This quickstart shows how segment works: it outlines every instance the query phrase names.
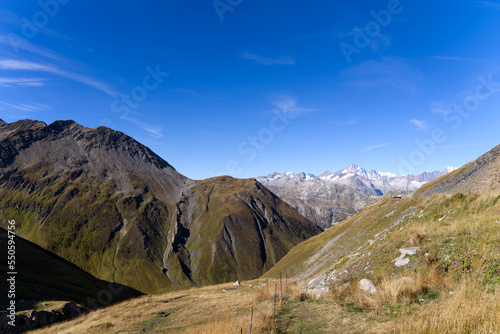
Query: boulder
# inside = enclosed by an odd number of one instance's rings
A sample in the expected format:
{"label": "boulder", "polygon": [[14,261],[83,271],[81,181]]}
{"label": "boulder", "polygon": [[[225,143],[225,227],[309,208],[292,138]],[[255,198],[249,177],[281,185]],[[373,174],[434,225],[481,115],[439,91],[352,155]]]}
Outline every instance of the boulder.
{"label": "boulder", "polygon": [[362,279],[359,283],[358,285],[360,289],[364,291],[373,295],[377,293],[378,290],[374,282],[368,279]]}
{"label": "boulder", "polygon": [[409,258],[397,258],[395,261],[395,266],[399,267],[404,266],[408,264],[409,264],[410,260]]}
{"label": "boulder", "polygon": [[33,321],[35,328],[37,328],[45,326],[54,323],[54,322],[62,320],[62,318],[60,315],[53,312],[45,311],[44,310],[38,311],[34,310],[30,310],[27,315],[27,318]]}
{"label": "boulder", "polygon": [[76,302],[72,301],[64,305],[62,312],[65,319],[72,319],[82,314],[82,313],[81,309],[77,306]]}

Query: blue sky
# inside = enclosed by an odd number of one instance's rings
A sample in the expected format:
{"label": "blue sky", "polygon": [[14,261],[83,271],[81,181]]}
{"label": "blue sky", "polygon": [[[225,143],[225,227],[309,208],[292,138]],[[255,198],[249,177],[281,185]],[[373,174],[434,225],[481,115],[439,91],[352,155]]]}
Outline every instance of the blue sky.
{"label": "blue sky", "polygon": [[239,0],[145,1],[132,0],[86,1],[68,0],[14,1],[0,0],[0,118],[8,122],[26,118],[41,120],[47,123],[60,119],[72,119],[87,127],[108,126],[128,134],[149,147],[186,176],[197,179],[224,174],[240,177],[252,177],[279,171],[321,173],[327,170],[337,171],[354,162],[366,168],[403,174],[444,169],[448,165],[461,166],[499,144],[500,104],[500,2],[472,0],[460,1],[391,0],[387,1],[281,1]]}

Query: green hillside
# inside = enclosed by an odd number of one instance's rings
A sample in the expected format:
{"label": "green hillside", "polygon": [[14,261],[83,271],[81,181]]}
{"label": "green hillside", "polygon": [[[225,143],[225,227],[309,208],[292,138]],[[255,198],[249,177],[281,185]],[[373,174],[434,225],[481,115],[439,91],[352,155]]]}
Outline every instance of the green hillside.
{"label": "green hillside", "polygon": [[[15,237],[16,250],[15,254],[16,262],[16,305],[18,311],[32,309],[41,307],[42,302],[59,301],[74,301],[89,308],[102,307],[142,295],[138,291],[122,285],[98,279],[69,262],[20,237]],[[7,259],[7,231],[0,227],[0,255],[3,259]],[[0,297],[0,309],[6,309],[9,302],[6,293],[2,293]],[[9,291],[8,282],[3,278],[0,282],[0,288],[2,292]],[[0,269],[2,273],[8,273],[7,262],[3,260],[0,263]]]}

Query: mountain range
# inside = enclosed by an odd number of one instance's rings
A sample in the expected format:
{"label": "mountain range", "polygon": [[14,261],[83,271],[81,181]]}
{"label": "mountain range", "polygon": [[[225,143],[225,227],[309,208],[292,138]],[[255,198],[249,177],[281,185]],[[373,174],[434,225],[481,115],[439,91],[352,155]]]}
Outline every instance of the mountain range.
{"label": "mountain range", "polygon": [[23,120],[12,123],[0,122],[0,225],[6,228],[7,220],[16,220],[18,235],[61,257],[100,279],[127,285],[143,293],[152,293],[258,277],[281,259],[292,247],[322,231],[318,226],[301,215],[254,179],[241,180],[228,177],[218,177],[200,181],[191,180],[178,172],[172,166],[149,149],[123,133],[104,127],[90,129],[71,121],[56,121],[49,125],[39,121]]}
{"label": "mountain range", "polygon": [[266,176],[257,177],[257,180],[274,192],[306,217],[314,221],[323,229],[333,226],[341,221],[354,215],[366,207],[378,201],[383,194],[390,192],[399,191],[407,193],[415,191],[423,185],[458,168],[449,166],[444,171],[425,172],[421,174],[400,176],[386,172],[368,171],[354,163],[346,168],[336,172],[327,171],[319,176],[308,173],[297,173],[289,172],[281,173],[275,172]]}

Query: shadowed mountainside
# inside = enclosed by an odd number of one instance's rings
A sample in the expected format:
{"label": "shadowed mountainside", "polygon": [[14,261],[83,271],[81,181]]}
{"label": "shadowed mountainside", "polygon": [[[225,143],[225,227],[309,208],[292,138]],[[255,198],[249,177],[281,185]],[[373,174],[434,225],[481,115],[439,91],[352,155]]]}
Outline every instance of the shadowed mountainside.
{"label": "shadowed mountainside", "polygon": [[[94,308],[98,306],[104,306],[124,300],[142,295],[139,291],[130,288],[119,284],[114,284],[98,279],[69,262],[50,252],[20,237],[16,237],[16,278],[16,310],[26,310],[35,308],[40,301],[74,301],[89,308]],[[0,227],[0,238],[2,246],[0,252],[2,258],[7,259],[7,247],[3,247],[7,242],[7,231]],[[0,298],[0,309],[6,309],[9,302],[6,293],[1,293]],[[0,291],[9,291],[8,283],[5,279],[0,281]],[[4,273],[9,272],[6,261],[0,261],[0,270]],[[106,293],[105,305],[99,304],[97,299]]]}

